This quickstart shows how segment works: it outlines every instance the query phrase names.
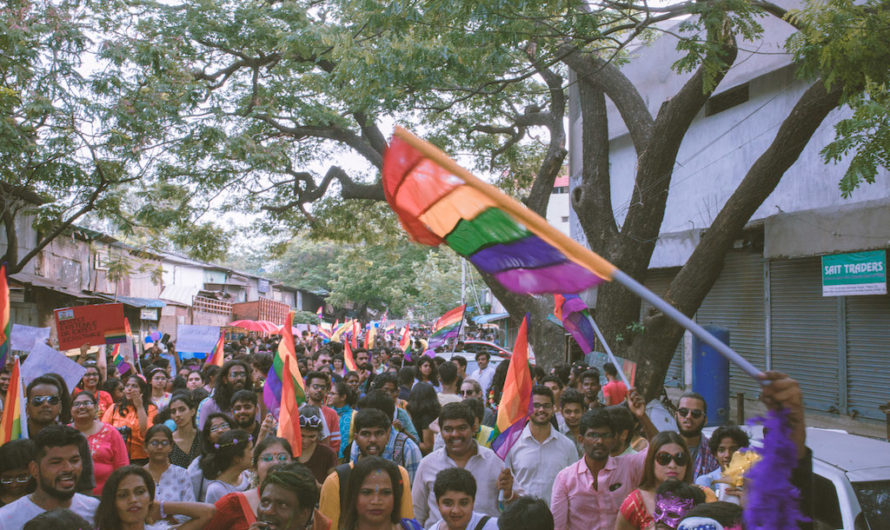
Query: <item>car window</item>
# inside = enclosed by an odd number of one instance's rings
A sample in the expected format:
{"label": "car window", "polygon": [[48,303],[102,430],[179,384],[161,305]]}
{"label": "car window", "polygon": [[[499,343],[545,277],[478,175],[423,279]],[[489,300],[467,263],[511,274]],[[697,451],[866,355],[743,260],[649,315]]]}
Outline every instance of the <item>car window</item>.
{"label": "car window", "polygon": [[843,529],[843,522],[836,490],[835,485],[828,479],[818,475],[814,475],[814,527],[816,530],[839,529]]}
{"label": "car window", "polygon": [[854,482],[852,486],[862,510],[862,516],[868,524],[860,526],[860,518],[856,518],[857,528],[874,530],[885,529],[890,529],[890,481],[877,481],[873,482]]}

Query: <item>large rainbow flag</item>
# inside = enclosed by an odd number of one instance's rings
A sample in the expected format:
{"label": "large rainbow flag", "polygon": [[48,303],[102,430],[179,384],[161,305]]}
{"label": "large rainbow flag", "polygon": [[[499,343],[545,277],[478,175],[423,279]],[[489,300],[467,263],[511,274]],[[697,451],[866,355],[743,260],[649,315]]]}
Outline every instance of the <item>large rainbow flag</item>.
{"label": "large rainbow flag", "polygon": [[429,349],[434,349],[444,344],[448,339],[458,337],[463,322],[466,305],[464,304],[449,311],[437,319],[433,326],[433,334],[429,337],[428,346]]}
{"label": "large rainbow flag", "polygon": [[572,336],[578,344],[584,354],[588,354],[594,349],[595,341],[595,333],[591,317],[587,306],[582,299],[576,295],[568,295],[554,294],[554,313],[560,320],[565,328]]}
{"label": "large rainbow flag", "polygon": [[11,349],[11,318],[10,299],[7,275],[7,269],[5,264],[0,265],[0,367],[5,366],[8,355]]}
{"label": "large rainbow flag", "polygon": [[28,437],[23,384],[20,373],[20,363],[17,357],[14,362],[4,403],[4,408],[0,420],[0,446],[12,440]]}
{"label": "large rainbow flag", "polygon": [[[279,422],[276,435],[280,438],[284,438],[290,443],[294,458],[300,457],[302,451],[302,442],[299,412],[299,407],[298,396],[302,396],[302,392],[298,392],[292,378],[286,377],[282,382],[281,405],[278,415]],[[284,361],[284,373],[291,371],[291,364],[296,362],[296,357],[285,356]]]}
{"label": "large rainbow flag", "polygon": [[344,341],[344,366],[347,371],[358,372],[358,368],[356,364],[352,350],[348,341]]}
{"label": "large rainbow flag", "polygon": [[491,447],[500,458],[505,459],[510,449],[519,438],[530,414],[532,383],[528,360],[527,336],[528,314],[521,323],[514,346],[513,354],[508,368],[498,412],[494,436],[496,436]]}
{"label": "large rainbow flag", "polygon": [[[298,405],[305,401],[305,384],[298,365],[295,350],[295,341],[292,328],[295,311],[290,311],[282,331],[282,337],[277,350],[273,357],[273,364],[268,373],[264,385],[263,398],[268,410],[276,417],[278,417],[282,404],[283,379],[290,377],[294,395]],[[291,362],[284,363],[288,357]]]}
{"label": "large rainbow flag", "polygon": [[205,361],[205,366],[210,365],[214,365],[222,367],[224,363],[224,345],[225,335],[221,331],[220,337],[213,350],[207,357]]}

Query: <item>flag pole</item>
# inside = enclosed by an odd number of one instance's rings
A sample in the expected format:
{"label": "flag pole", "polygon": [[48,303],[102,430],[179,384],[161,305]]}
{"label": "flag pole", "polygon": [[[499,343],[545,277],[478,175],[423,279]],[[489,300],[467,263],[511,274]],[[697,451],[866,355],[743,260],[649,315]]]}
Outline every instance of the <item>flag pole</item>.
{"label": "flag pole", "polygon": [[616,269],[613,273],[613,279],[620,283],[688,330],[697,337],[735,364],[754,379],[761,380],[762,372],[739,354],[706,330],[700,325],[672,306],[621,270]]}
{"label": "flag pole", "polygon": [[[588,315],[590,322],[597,337],[597,338],[603,346],[611,363],[617,368],[621,365],[620,364],[614,355],[611,349],[608,345],[601,331],[592,316]],[[622,369],[618,369],[619,376],[629,390],[631,385]]]}

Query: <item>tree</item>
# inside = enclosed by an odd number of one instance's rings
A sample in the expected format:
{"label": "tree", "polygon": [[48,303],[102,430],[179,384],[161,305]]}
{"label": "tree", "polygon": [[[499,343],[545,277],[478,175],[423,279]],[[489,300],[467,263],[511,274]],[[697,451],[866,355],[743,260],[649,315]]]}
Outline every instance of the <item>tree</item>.
{"label": "tree", "polygon": [[[758,0],[729,0],[683,3],[657,8],[625,1],[575,2],[431,1],[410,4],[367,1],[250,3],[218,0],[201,2],[201,9],[144,2],[130,32],[105,44],[106,57],[119,67],[107,71],[109,93],[140,108],[150,108],[164,127],[138,128],[122,118],[116,125],[141,144],[163,141],[170,147],[156,177],[167,184],[190,190],[190,198],[228,192],[227,207],[269,212],[268,232],[346,228],[338,235],[355,237],[381,222],[381,206],[359,202],[383,199],[377,175],[386,143],[381,123],[394,117],[409,119],[445,150],[467,154],[466,161],[501,175],[502,186],[518,192],[531,209],[542,214],[566,154],[564,125],[568,67],[577,72],[584,151],[582,178],[571,199],[591,248],[643,282],[663,218],[676,154],[692,121],[737,58],[737,38],[757,39],[760,16],[787,16],[780,7]],[[771,192],[831,109],[845,103],[873,109],[841,133],[839,148],[863,153],[864,166],[885,163],[886,134],[876,143],[856,132],[872,127],[886,132],[885,122],[870,102],[886,103],[886,46],[869,46],[863,65],[849,64],[839,69],[834,33],[850,38],[865,24],[884,36],[887,7],[874,1],[863,4],[835,0],[806,8],[821,15],[787,18],[802,29],[794,43],[805,75],[813,82],[783,123],[769,148],[758,157],[673,282],[665,298],[689,316],[694,313],[720,273],[724,255],[753,212]],[[677,31],[682,58],[674,67],[687,82],[651,116],[639,91],[619,70],[627,44],[659,35],[658,23],[683,20]],[[682,329],[657,312],[644,318],[643,331],[621,345],[621,353],[640,362],[638,381],[647,398],[658,391]],[[638,153],[634,201],[620,224],[610,201],[609,146],[606,99],[616,106]],[[550,298],[510,295],[485,278],[513,316],[532,313],[531,340],[543,363],[551,362],[562,333],[543,318],[553,309]],[[604,285],[597,296],[597,317],[609,342],[639,318],[640,301],[618,285]],[[340,279],[362,268],[370,275],[377,260],[363,255],[337,268]],[[359,160],[352,169],[329,163],[331,157],[345,152]],[[845,17],[828,16],[837,7]],[[818,60],[824,52],[835,61]]]}

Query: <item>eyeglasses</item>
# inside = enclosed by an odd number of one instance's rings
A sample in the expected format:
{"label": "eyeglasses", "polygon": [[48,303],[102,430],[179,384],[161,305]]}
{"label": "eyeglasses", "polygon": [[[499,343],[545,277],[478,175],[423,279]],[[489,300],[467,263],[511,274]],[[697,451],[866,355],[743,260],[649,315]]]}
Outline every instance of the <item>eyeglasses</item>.
{"label": "eyeglasses", "polygon": [[613,432],[602,432],[588,431],[585,436],[592,439],[609,439],[613,437]]}
{"label": "eyeglasses", "polygon": [[164,448],[169,446],[170,445],[170,441],[165,439],[166,440],[152,440],[148,442],[148,446],[155,448]]}
{"label": "eyeglasses", "polygon": [[215,432],[226,431],[231,430],[231,427],[227,424],[218,424],[220,425],[211,426],[210,428],[210,432]]}
{"label": "eyeglasses", "polygon": [[687,462],[687,457],[685,453],[680,453],[672,454],[665,452],[658,452],[655,457],[655,461],[660,465],[665,466],[669,464],[672,459],[678,466],[686,466]]}
{"label": "eyeglasses", "polygon": [[311,416],[307,417],[301,416],[300,419],[300,426],[308,428],[322,428],[322,419],[318,416]]}
{"label": "eyeglasses", "polygon": [[79,408],[88,408],[93,406],[93,403],[90,401],[82,400],[80,401],[74,402],[72,405],[72,409]]}
{"label": "eyeglasses", "polygon": [[532,403],[532,408],[538,410],[536,409],[550,410],[554,407],[552,403]]}
{"label": "eyeglasses", "polygon": [[41,406],[42,404],[47,403],[52,406],[58,405],[60,402],[60,397],[56,395],[51,396],[36,396],[31,399],[31,405],[35,407]]}
{"label": "eyeglasses", "polygon": [[691,409],[685,408],[679,408],[677,412],[682,417],[686,417],[687,415],[691,415],[693,419],[700,419],[705,413],[701,410],[695,409]]}
{"label": "eyeglasses", "polygon": [[290,461],[291,457],[286,453],[281,453],[277,454],[265,454],[260,457],[260,460],[265,463],[271,463],[277,460],[278,462],[285,463]]}
{"label": "eyeglasses", "polygon": [[14,483],[24,484],[29,482],[32,477],[30,474],[21,474],[15,477],[0,478],[0,484],[5,485],[10,485]]}

